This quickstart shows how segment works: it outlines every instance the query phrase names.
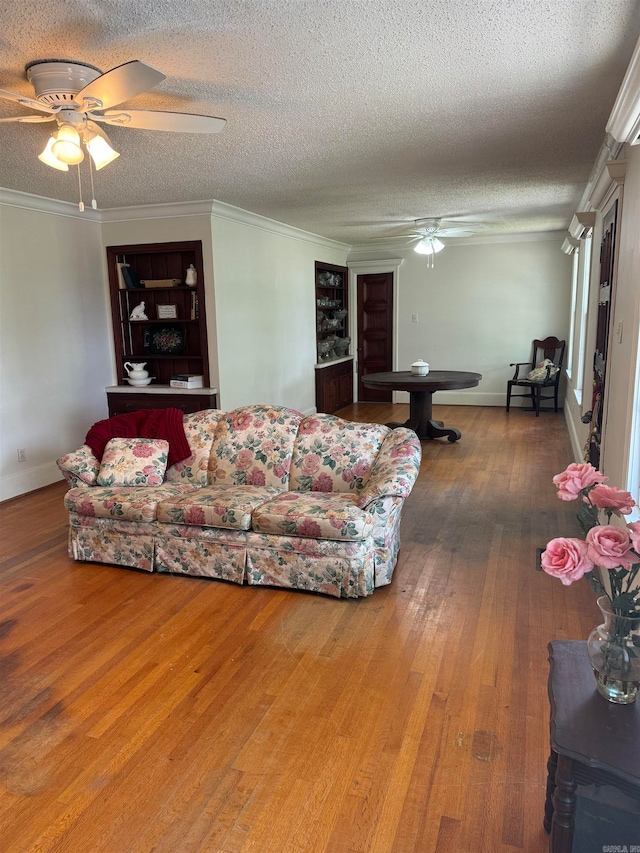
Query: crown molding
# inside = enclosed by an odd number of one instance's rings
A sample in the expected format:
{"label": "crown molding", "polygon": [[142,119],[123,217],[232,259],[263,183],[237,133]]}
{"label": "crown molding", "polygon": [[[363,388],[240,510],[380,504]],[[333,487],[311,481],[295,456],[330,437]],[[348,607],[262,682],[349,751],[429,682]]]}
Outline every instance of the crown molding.
{"label": "crown molding", "polygon": [[606,126],[606,131],[612,135],[618,142],[623,143],[628,142],[632,145],[638,144],[638,137],[640,133],[640,41],[638,41],[620,88]]}
{"label": "crown molding", "polygon": [[371,260],[355,260],[347,261],[347,267],[351,270],[359,274],[379,272],[396,272],[403,263],[405,258],[389,258],[391,259]]}
{"label": "crown molding", "polygon": [[342,252],[348,251],[350,246],[269,218],[217,200],[204,200],[206,201],[168,203],[107,209],[102,211],[102,221],[106,222],[127,221],[199,216],[221,219],[259,229],[263,231]]}
{"label": "crown molding", "polygon": [[101,222],[101,212],[90,207],[81,212],[76,203],[62,201],[0,187],[0,204],[17,208],[87,221]]}
{"label": "crown molding", "polygon": [[186,202],[164,203],[104,209],[101,213],[103,222],[113,222],[173,218],[189,216],[211,216],[212,201],[198,201],[196,202]]}
{"label": "crown molding", "polygon": [[[580,244],[580,240],[570,236],[564,239],[561,249],[565,254],[569,255],[573,254]],[[594,217],[595,220],[595,214]]]}
{"label": "crown molding", "polygon": [[613,185],[619,185],[623,183],[626,172],[627,162],[626,160],[617,161],[613,160],[606,160],[602,165],[591,187],[591,192],[588,200],[590,205],[594,209],[599,209]]}
{"label": "crown molding", "polygon": [[624,183],[628,162],[627,160],[616,160],[614,161],[610,161],[606,163],[607,170],[612,181],[619,185]]}
{"label": "crown molding", "polygon": [[324,237],[240,208],[226,203],[213,200],[211,204],[211,216],[235,222],[265,231],[337,251],[345,252],[350,250],[350,245]]}
{"label": "crown molding", "polygon": [[595,225],[596,216],[595,211],[579,211],[574,214],[568,229],[570,236],[577,241],[585,237],[588,231],[592,230]]}

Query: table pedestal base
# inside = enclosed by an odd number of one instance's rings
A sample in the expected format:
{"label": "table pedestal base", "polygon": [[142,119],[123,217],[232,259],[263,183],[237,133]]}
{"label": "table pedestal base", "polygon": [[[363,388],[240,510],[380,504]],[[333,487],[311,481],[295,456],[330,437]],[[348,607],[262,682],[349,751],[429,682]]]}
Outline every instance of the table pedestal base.
{"label": "table pedestal base", "polygon": [[421,440],[429,440],[442,437],[447,437],[449,442],[458,441],[461,437],[460,431],[454,428],[445,428],[443,422],[432,419],[432,400],[433,392],[425,391],[410,391],[410,417],[405,423],[391,422],[386,425],[391,428],[404,427],[414,430]]}

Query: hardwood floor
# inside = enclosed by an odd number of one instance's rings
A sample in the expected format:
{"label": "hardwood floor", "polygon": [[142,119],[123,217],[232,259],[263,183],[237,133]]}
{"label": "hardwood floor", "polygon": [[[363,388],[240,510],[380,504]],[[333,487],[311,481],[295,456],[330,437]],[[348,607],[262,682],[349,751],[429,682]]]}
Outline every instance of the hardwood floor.
{"label": "hardwood floor", "polygon": [[[558,501],[550,478],[572,460],[563,416],[488,408],[437,406],[435,416],[462,430],[461,442],[424,442],[421,475],[404,508],[401,551],[393,583],[363,601],[339,601],[314,595],[76,563],[67,558],[62,482],[0,506],[0,850],[4,853],[191,853],[198,851],[285,853],[304,851],[343,853],[493,853],[504,850],[543,853],[549,844],[542,828],[548,746],[547,641],[585,637],[598,620],[595,599],[585,582],[568,587],[534,570],[535,550],[555,535],[578,535],[573,506]],[[340,413],[354,420],[405,420],[409,407],[361,403]]]}

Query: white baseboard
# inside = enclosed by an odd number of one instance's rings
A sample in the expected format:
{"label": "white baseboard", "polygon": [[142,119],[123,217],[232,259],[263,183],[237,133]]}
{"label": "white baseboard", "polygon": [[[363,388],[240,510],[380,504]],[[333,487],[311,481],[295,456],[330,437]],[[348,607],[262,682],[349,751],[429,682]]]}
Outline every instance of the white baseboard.
{"label": "white baseboard", "polygon": [[25,471],[0,478],[0,501],[4,501],[51,484],[63,479],[60,471],[54,461]]}
{"label": "white baseboard", "polygon": [[567,425],[574,461],[579,463],[584,461],[584,449],[578,437],[575,425],[568,407],[566,407],[564,411],[565,419]]}

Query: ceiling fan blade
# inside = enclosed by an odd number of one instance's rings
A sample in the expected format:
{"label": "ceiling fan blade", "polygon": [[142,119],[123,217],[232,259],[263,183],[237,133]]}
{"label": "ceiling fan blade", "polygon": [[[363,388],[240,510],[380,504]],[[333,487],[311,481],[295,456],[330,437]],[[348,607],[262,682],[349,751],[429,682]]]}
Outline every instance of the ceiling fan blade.
{"label": "ceiling fan blade", "polygon": [[477,226],[444,228],[440,229],[436,232],[439,237],[457,237],[472,236],[485,228],[485,226],[475,225]]}
{"label": "ceiling fan blade", "polygon": [[406,245],[417,241],[423,238],[424,235],[403,234],[401,235],[379,236],[368,238],[368,242],[375,241],[385,242],[402,240]]}
{"label": "ceiling fan blade", "polygon": [[124,102],[148,90],[164,80],[166,75],[151,66],[136,59],[116,67],[98,77],[82,89],[74,98],[78,103],[82,103],[84,99],[95,101],[100,105],[96,108],[104,109]]}
{"label": "ceiling fan blade", "polygon": [[54,112],[50,106],[41,103],[27,96],[0,89],[0,98],[16,102],[26,107],[48,113]]}
{"label": "ceiling fan blade", "polygon": [[208,116],[183,113],[158,111],[118,110],[110,110],[102,115],[92,115],[93,120],[102,121],[111,125],[124,126],[140,129],[190,133],[218,133],[223,129],[226,123],[226,119]]}
{"label": "ceiling fan blade", "polygon": [[50,115],[48,116],[22,116],[7,118],[1,118],[0,122],[14,122],[35,123],[39,123],[53,121],[55,120],[55,115]]}

